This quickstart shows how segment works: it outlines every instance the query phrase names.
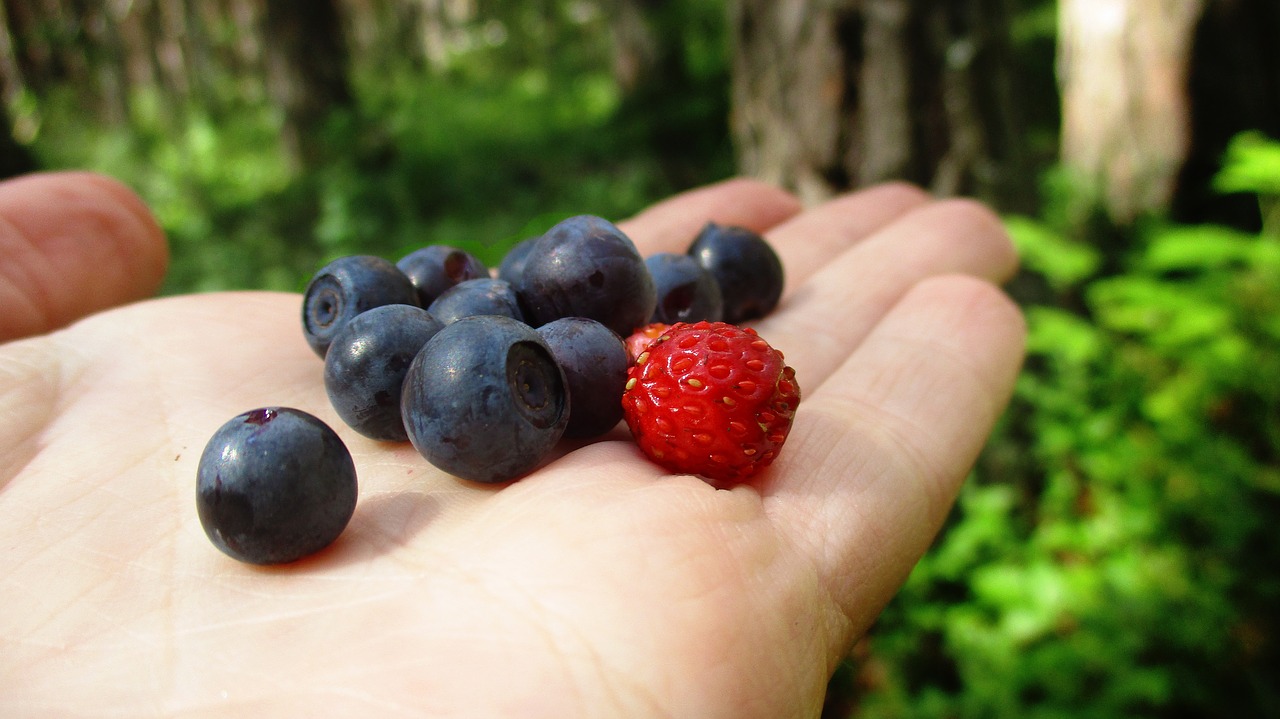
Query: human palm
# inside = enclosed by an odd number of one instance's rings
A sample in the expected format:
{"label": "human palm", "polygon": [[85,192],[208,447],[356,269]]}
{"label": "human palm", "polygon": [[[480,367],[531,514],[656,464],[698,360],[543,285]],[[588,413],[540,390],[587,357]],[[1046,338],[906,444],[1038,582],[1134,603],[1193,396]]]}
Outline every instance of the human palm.
{"label": "human palm", "polygon": [[[670,476],[645,459],[621,427],[599,441],[574,447],[515,483],[490,487],[458,480],[431,467],[408,445],[369,441],[342,426],[325,398],[321,363],[302,341],[297,294],[225,293],[150,300],[96,313],[61,330],[0,347],[0,714],[420,715],[554,717],[816,717],[833,667],[886,603],[930,541],[1007,397],[1020,360],[1023,329],[1016,308],[991,284],[1013,272],[1014,255],[991,213],[968,201],[933,202],[906,185],[876,187],[802,212],[795,199],[757,182],[731,181],[673,198],[622,224],[644,253],[680,249],[707,219],[764,230],[783,258],[789,289],[778,311],[755,326],[794,366],[804,394],[787,446],[773,466],[748,485],[720,491],[694,477]],[[239,564],[217,551],[205,537],[195,513],[195,466],[205,442],[220,424],[241,411],[265,405],[292,405],[325,419],[348,442],[359,474],[360,499],[348,529],[329,549],[294,564],[269,568]],[[107,235],[129,235],[118,255],[153,268],[164,253],[148,218],[116,187],[87,190],[84,176],[51,176],[0,186],[0,250],[26,261],[35,255],[73,277],[84,254],[66,250],[68,235],[101,245]],[[149,291],[156,273],[138,272],[83,307],[10,319],[10,335],[31,334]],[[46,310],[76,288],[39,280],[7,261],[0,290]],[[74,184],[87,199],[49,218],[45,204],[16,201]]]}

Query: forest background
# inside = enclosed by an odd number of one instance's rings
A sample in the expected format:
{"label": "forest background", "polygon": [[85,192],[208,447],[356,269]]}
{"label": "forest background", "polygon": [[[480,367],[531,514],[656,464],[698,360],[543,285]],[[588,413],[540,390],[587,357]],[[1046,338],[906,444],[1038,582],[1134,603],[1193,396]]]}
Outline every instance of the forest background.
{"label": "forest background", "polygon": [[507,247],[573,213],[622,218],[673,192],[741,173],[780,183],[812,203],[847,188],[904,178],[939,195],[976,195],[1000,211],[1024,258],[1024,270],[1008,287],[1030,321],[1029,357],[1013,400],[937,542],[882,617],[831,681],[826,717],[1280,717],[1280,393],[1280,46],[1280,4],[1270,0],[327,0],[0,0],[0,177],[43,168],[91,168],[116,176],[140,191],[165,226],[174,252],[165,293],[238,288],[299,289],[324,259],[356,252],[395,257],[427,243],[455,244],[495,265]]}

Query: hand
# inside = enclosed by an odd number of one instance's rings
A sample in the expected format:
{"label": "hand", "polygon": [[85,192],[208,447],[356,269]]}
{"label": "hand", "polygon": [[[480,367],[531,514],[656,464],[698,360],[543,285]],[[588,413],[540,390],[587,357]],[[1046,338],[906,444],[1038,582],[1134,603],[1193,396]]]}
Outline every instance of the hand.
{"label": "hand", "polygon": [[[778,189],[739,179],[677,196],[621,224],[645,253],[681,249],[707,219],[765,230],[784,261],[789,288],[778,311],[756,325],[796,370],[804,394],[788,444],[775,464],[750,485],[722,492],[693,477],[668,476],[642,456],[623,428],[508,486],[481,486],[442,475],[406,445],[367,441],[342,425],[324,397],[321,364],[302,340],[298,295],[249,292],[172,297],[101,311],[62,330],[0,346],[0,714],[222,714],[236,716],[798,717],[819,715],[830,672],[902,583],[931,541],[1008,397],[1020,363],[1024,330],[1018,309],[993,285],[1014,272],[1015,255],[995,216],[972,201],[932,201],[913,187],[886,184],[807,210]],[[271,569],[239,564],[213,548],[195,515],[195,464],[213,430],[240,411],[275,403],[304,409],[331,423],[351,448],[359,474],[360,500],[348,530],[331,547],[301,562]],[[142,272],[101,275],[95,302],[80,301],[90,271],[42,286],[0,285],[32,310],[9,330],[35,333],[154,288],[158,235],[134,199],[99,178],[48,176],[0,186],[0,248],[57,244],[64,257],[106,252],[87,267],[144,265]]]}

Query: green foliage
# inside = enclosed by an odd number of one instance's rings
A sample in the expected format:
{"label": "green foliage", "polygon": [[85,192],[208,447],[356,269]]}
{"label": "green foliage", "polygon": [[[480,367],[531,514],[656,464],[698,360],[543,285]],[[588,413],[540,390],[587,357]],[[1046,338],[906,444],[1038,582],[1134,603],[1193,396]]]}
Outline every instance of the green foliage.
{"label": "green foliage", "polygon": [[[1013,218],[1008,223],[1028,270],[1057,295],[1025,307],[1029,326],[1028,360],[1012,406],[972,479],[964,488],[949,524],[870,636],[868,657],[852,670],[870,678],[857,715],[867,717],[1121,717],[1276,716],[1279,711],[1280,547],[1273,532],[1280,517],[1280,236],[1250,235],[1222,227],[1154,223],[1142,228],[1108,272],[1100,252],[1029,218]],[[1280,194],[1280,144],[1253,136],[1236,142],[1219,182],[1223,190],[1257,193],[1264,208]]]}
{"label": "green foliage", "polygon": [[1237,136],[1227,149],[1227,161],[1223,171],[1216,178],[1215,187],[1224,192],[1257,193],[1263,220],[1263,233],[1280,239],[1280,144],[1256,132],[1248,132]]}
{"label": "green foliage", "polygon": [[[1042,216],[1007,219],[1036,295],[1023,301],[1030,330],[1027,364],[1010,407],[943,532],[832,688],[854,696],[860,717],[1120,717],[1279,716],[1280,544],[1270,537],[1280,513],[1280,143],[1247,133],[1231,144],[1217,189],[1257,196],[1263,232],[1151,222],[1130,235],[1078,240],[1082,201],[1065,172],[1049,172]],[[244,77],[217,76],[208,97],[177,102],[153,86],[132,89],[127,127],[104,126],[83,112],[73,93],[22,94],[12,108],[15,125],[48,167],[85,167],[107,172],[135,187],[155,210],[174,247],[166,293],[241,288],[297,290],[326,258],[360,252],[393,257],[426,243],[458,244],[494,265],[509,245],[571,214],[587,212],[617,219],[677,190],[733,173],[727,134],[728,93],[725,15],[721,0],[689,0],[645,6],[663,45],[651,80],[624,91],[612,76],[607,19],[575,2],[506,3],[478,0],[479,12],[440,71],[403,56],[399,39],[353,62],[356,105],[329,118],[324,162],[302,172],[292,166],[279,145],[284,119]],[[1018,0],[1014,36],[1024,60],[1052,66],[1058,5],[1051,0]],[[1057,99],[1051,84],[1027,88],[1031,148],[1056,148]]]}
{"label": "green foliage", "polygon": [[338,255],[364,253],[394,257],[428,243],[459,245],[495,266],[510,245],[572,214],[591,213],[618,220],[680,189],[720,179],[734,172],[727,130],[727,89],[723,18],[717,2],[689,0],[653,21],[680,82],[645,85],[643,102],[627,95],[612,76],[607,19],[596,13],[574,17],[573,2],[523,6],[494,3],[459,31],[461,39],[446,68],[430,72],[392,47],[368,57],[355,57],[350,72],[357,105],[333,113],[323,133],[324,158],[314,168],[292,168],[280,144],[284,119],[260,90],[243,91],[260,79],[221,75],[207,96],[177,102],[154,87],[137,87],[129,96],[130,119],[125,127],[111,127],[82,112],[71,92],[49,94],[23,115],[41,119],[33,145],[45,166],[87,168],[107,172],[135,188],[152,207],[169,236],[173,258],[164,293],[234,289],[300,290],[317,266]]}

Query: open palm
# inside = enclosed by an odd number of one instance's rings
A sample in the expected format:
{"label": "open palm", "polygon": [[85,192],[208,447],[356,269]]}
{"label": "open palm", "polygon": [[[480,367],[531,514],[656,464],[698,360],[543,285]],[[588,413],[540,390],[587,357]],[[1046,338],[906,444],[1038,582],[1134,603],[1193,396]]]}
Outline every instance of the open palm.
{"label": "open palm", "polygon": [[[831,670],[900,585],[935,533],[1007,397],[1020,360],[1023,330],[1017,310],[993,285],[1013,272],[1014,254],[993,215],[970,201],[933,202],[914,188],[891,184],[805,210],[779,190],[740,179],[678,196],[620,224],[646,253],[681,249],[707,219],[765,230],[787,267],[788,290],[778,311],[756,326],[796,370],[804,395],[788,445],[776,463],[750,485],[720,491],[693,477],[670,476],[644,458],[622,427],[507,486],[476,485],[443,475],[408,446],[367,441],[341,424],[323,394],[322,365],[301,338],[299,295],[230,292],[149,300],[98,312],[59,330],[0,347],[0,715],[162,714],[255,716],[816,717]],[[352,523],[333,546],[301,562],[272,569],[239,564],[212,547],[195,516],[195,464],[216,427],[240,411],[264,405],[291,405],[322,417],[348,442],[359,474],[360,498]],[[7,254],[0,291],[23,304],[5,329],[12,336],[39,332],[149,291],[164,257],[155,230],[135,200],[100,178],[49,175],[0,186],[0,250]],[[106,245],[119,262],[148,267],[107,280],[89,300],[79,282],[102,277],[106,259],[83,259]],[[25,267],[59,268],[44,278]]]}

